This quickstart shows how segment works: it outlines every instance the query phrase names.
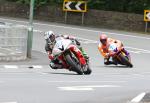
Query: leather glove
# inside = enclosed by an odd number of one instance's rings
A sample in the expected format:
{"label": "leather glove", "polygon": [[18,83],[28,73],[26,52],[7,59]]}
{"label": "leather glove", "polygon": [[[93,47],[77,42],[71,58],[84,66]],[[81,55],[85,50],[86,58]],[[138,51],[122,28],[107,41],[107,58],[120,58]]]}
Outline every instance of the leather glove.
{"label": "leather glove", "polygon": [[75,38],[76,45],[80,46],[82,44],[76,39]]}

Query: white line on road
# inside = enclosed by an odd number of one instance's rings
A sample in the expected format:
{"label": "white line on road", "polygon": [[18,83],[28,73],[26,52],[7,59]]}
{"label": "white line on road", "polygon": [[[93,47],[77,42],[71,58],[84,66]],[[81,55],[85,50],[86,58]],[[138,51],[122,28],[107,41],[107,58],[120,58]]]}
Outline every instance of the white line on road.
{"label": "white line on road", "polygon": [[[98,32],[110,34],[124,36],[126,36],[135,38],[146,39],[150,40],[150,38],[146,37],[138,36],[129,35],[117,33],[107,32],[97,30],[83,29],[75,27],[61,26],[48,24],[42,23],[37,23],[37,22],[33,24],[40,25],[51,26],[56,27],[69,29],[68,28],[70,29],[79,30],[93,32]],[[23,23],[27,23],[25,24],[29,23],[27,21],[19,20],[15,20],[3,18],[0,18],[2,20],[6,20],[8,22],[9,21],[13,21]]]}
{"label": "white line on road", "polygon": [[101,83],[105,82],[106,84],[106,82],[115,83],[123,83],[128,81],[49,81],[47,82],[56,83]]}
{"label": "white line on road", "polygon": [[127,47],[125,48],[137,50],[140,52],[150,53],[150,50],[148,50],[137,48],[125,46]]}
{"label": "white line on road", "polygon": [[95,89],[88,87],[87,87],[58,87],[58,89],[65,91],[91,91]]}
{"label": "white line on road", "polygon": [[31,67],[38,69],[44,68],[42,67],[44,66],[39,65],[34,65]]}
{"label": "white line on road", "polygon": [[12,69],[25,68],[31,68],[38,69],[42,69],[44,67],[41,65],[0,65],[1,66],[2,66],[6,69]]}
{"label": "white line on road", "polygon": [[18,66],[16,65],[4,65],[4,68],[11,69],[18,69]]}
{"label": "white line on road", "polygon": [[44,31],[38,30],[33,29],[35,30],[32,31],[37,32],[44,33]]}
{"label": "white line on road", "polygon": [[118,85],[90,85],[88,86],[72,86],[62,87],[58,87],[58,89],[68,91],[91,91],[95,89],[93,88],[113,88],[122,87]]}
{"label": "white line on road", "polygon": [[1,103],[18,103],[16,102],[0,102]]}
{"label": "white line on road", "polygon": [[146,94],[145,92],[144,92],[140,94],[131,100],[131,103],[139,103],[143,98]]}
{"label": "white line on road", "polygon": [[133,53],[140,54],[140,51],[136,51],[128,50],[129,54],[130,52]]}
{"label": "white line on road", "polygon": [[97,43],[99,42],[95,40],[93,40],[87,39],[79,37],[77,37],[80,41],[80,39],[83,40],[90,42]]}

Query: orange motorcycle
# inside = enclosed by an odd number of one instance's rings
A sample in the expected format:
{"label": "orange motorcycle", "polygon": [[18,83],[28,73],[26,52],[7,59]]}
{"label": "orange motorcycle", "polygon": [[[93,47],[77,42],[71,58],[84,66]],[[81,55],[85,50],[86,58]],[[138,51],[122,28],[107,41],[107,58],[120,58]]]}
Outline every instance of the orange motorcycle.
{"label": "orange motorcycle", "polygon": [[128,52],[126,50],[126,53],[123,47],[116,47],[118,46],[114,43],[113,43],[109,45],[109,50],[108,48],[109,52],[110,56],[111,56],[113,61],[116,62],[118,63],[116,64],[126,65],[127,67],[131,67],[132,69],[133,65],[131,62],[131,60]]}

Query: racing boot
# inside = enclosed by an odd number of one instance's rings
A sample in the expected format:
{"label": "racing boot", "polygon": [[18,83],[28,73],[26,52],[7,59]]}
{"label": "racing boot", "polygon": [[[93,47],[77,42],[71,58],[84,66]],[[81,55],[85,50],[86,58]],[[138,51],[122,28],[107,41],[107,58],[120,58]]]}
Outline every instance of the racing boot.
{"label": "racing boot", "polygon": [[55,61],[51,61],[49,65],[52,69],[62,69],[63,67],[63,65],[56,60]]}
{"label": "racing boot", "polygon": [[109,58],[104,58],[104,64],[107,65],[111,65],[112,64],[116,65],[119,64],[115,61],[109,61]]}
{"label": "racing boot", "polygon": [[89,57],[85,51],[84,51],[82,47],[79,48],[87,62],[89,61]]}

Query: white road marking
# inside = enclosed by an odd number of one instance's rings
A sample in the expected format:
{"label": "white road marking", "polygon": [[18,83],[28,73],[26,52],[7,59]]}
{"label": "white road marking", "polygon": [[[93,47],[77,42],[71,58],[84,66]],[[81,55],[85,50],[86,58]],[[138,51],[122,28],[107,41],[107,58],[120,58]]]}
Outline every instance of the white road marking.
{"label": "white road marking", "polygon": [[128,50],[128,52],[139,54],[140,54],[140,51],[136,51]]}
{"label": "white road marking", "polygon": [[[35,25],[40,25],[51,26],[56,27],[69,29],[68,28],[70,29],[79,30],[93,32],[98,32],[110,34],[124,36],[126,36],[135,38],[146,39],[150,40],[150,38],[146,37],[138,36],[129,35],[117,33],[107,32],[97,30],[83,29],[75,27],[63,26],[54,25],[50,24],[42,23],[34,22]],[[17,22],[24,23],[28,24],[30,22],[21,20],[15,20],[3,18],[1,17],[0,19],[2,20],[6,20],[8,23],[8,21],[12,21]]]}
{"label": "white road marking", "polygon": [[88,86],[72,86],[62,87],[58,87],[58,89],[68,91],[91,91],[95,89],[93,88],[113,88],[122,87],[118,85],[90,85]]}
{"label": "white road marking", "polygon": [[43,33],[45,31],[37,30],[33,29],[35,30],[32,31],[37,32]]}
{"label": "white road marking", "polygon": [[140,48],[128,47],[128,46],[124,48],[126,48],[135,50],[139,52],[140,53],[150,53],[150,50],[140,49]]}
{"label": "white road marking", "polygon": [[44,68],[40,65],[34,65],[31,67],[38,69]]}
{"label": "white road marking", "polygon": [[141,74],[131,74],[131,75],[139,77],[145,77],[145,75]]}
{"label": "white road marking", "polygon": [[104,83],[108,82],[113,83],[121,83],[126,82],[128,81],[49,81],[47,82],[56,83],[103,83],[104,82]]}
{"label": "white road marking", "polygon": [[150,50],[148,50],[137,48],[126,46],[126,48],[137,50],[146,52],[150,53]]}
{"label": "white road marking", "polygon": [[97,43],[99,42],[95,40],[85,39],[86,38],[77,37],[77,39],[82,40],[93,43]]}
{"label": "white road marking", "polygon": [[58,87],[58,89],[65,91],[90,91],[95,90],[93,88],[85,87],[79,88],[81,87]]}
{"label": "white road marking", "polygon": [[39,72],[35,72],[42,75],[49,74],[47,73]]}
{"label": "white road marking", "polygon": [[0,102],[1,103],[18,103],[16,102]]}
{"label": "white road marking", "polygon": [[32,68],[37,69],[42,69],[44,67],[41,65],[0,65],[0,67],[4,67],[6,69],[12,69],[25,68],[30,68],[28,67]]}
{"label": "white road marking", "polygon": [[137,103],[141,101],[146,94],[145,92],[144,92],[140,94],[131,100],[131,103]]}
{"label": "white road marking", "polygon": [[18,66],[16,65],[4,65],[4,68],[11,69],[18,69]]}

